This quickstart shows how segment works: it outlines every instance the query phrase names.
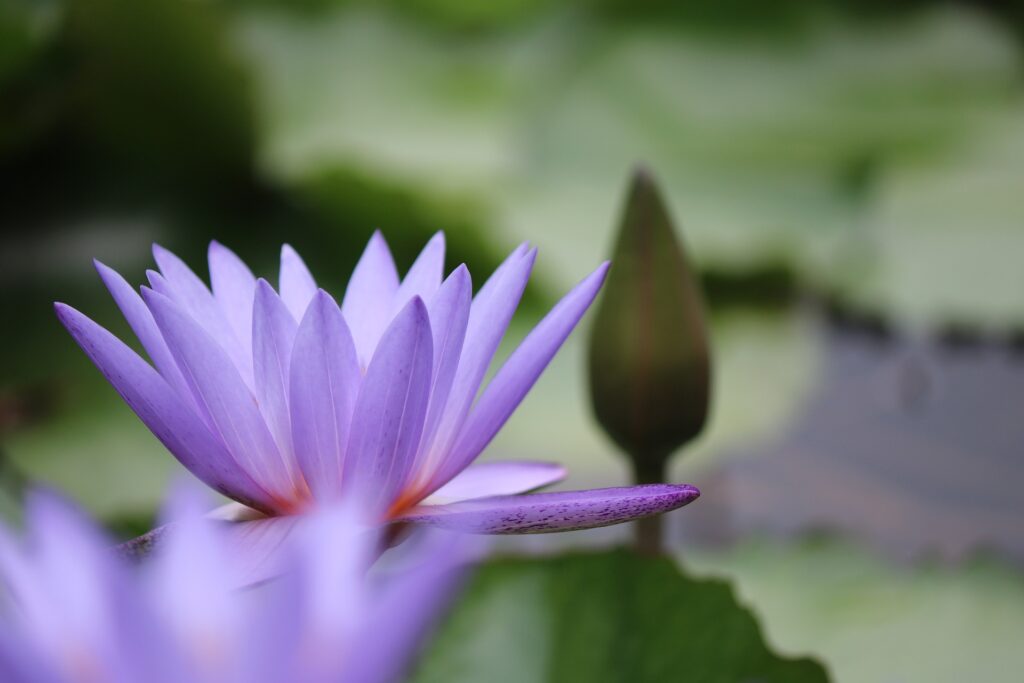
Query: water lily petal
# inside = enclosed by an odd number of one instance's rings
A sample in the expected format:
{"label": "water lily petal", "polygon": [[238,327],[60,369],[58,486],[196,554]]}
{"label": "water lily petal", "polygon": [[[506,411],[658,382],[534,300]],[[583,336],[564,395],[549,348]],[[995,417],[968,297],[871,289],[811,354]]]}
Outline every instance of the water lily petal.
{"label": "water lily petal", "polygon": [[443,505],[417,507],[396,521],[426,524],[468,533],[517,534],[556,532],[607,526],[670,511],[692,502],[700,495],[698,489],[690,485],[653,484],[638,486],[512,496],[499,496]]}
{"label": "water lily petal", "polygon": [[446,454],[454,442],[501,340],[517,307],[528,280],[536,255],[536,250],[524,246],[514,251],[495,272],[473,300],[462,354],[444,412],[430,448],[436,457]]}
{"label": "water lily petal", "polygon": [[211,241],[208,251],[208,260],[213,296],[242,346],[243,353],[251,355],[252,323],[256,278],[246,264],[232,251],[216,241]]}
{"label": "water lily petal", "polygon": [[261,279],[257,282],[251,334],[254,360],[254,388],[259,407],[281,453],[296,488],[300,488],[301,475],[294,454],[289,403],[290,365],[294,342],[298,326],[285,304],[265,280]]}
{"label": "water lily petal", "polygon": [[158,371],[184,401],[199,408],[194,402],[194,397],[184,378],[149,310],[137,292],[120,274],[98,261],[93,261],[102,280]]}
{"label": "water lily petal", "polygon": [[362,367],[366,368],[374,352],[374,348],[391,319],[394,299],[399,285],[398,274],[390,251],[381,233],[375,231],[353,272],[346,289],[341,309],[352,332]]}
{"label": "water lily petal", "polygon": [[232,570],[232,584],[241,588],[256,585],[280,575],[286,568],[287,553],[290,537],[306,517],[299,515],[269,517],[241,522],[219,522],[224,533],[223,537],[228,556],[233,557]]}
{"label": "water lily petal", "polygon": [[441,285],[444,270],[445,248],[445,240],[443,232],[437,232],[424,247],[400,284],[396,297],[395,306],[396,310],[402,307],[414,296],[419,296],[428,302]]}
{"label": "water lily petal", "polygon": [[609,265],[607,261],[582,281],[560,300],[511,355],[487,387],[467,419],[451,453],[438,472],[436,483],[446,482],[464,469],[490,442],[526,395],[593,301],[605,279]]}
{"label": "water lily petal", "polygon": [[493,461],[471,465],[423,501],[424,505],[443,504],[484,497],[526,493],[557,482],[564,478],[567,473],[566,468],[556,463],[529,461]]}
{"label": "water lily petal", "polygon": [[143,297],[189,384],[197,396],[216,433],[234,456],[260,485],[273,495],[291,497],[290,479],[286,465],[248,387],[226,353],[206,331],[170,299],[144,287]]}
{"label": "water lily petal", "polygon": [[386,683],[408,679],[408,670],[424,638],[439,619],[461,585],[468,568],[468,561],[473,549],[467,547],[464,537],[447,534],[439,538],[427,539],[428,546],[420,549],[417,566],[407,566],[387,584],[370,607],[364,627],[358,630],[351,648],[360,655],[345,661],[344,679],[364,683]]}
{"label": "water lily petal", "polygon": [[290,245],[284,244],[281,251],[279,279],[279,287],[280,295],[296,322],[301,321],[310,302],[317,291],[317,287],[314,279],[306,265],[297,252]]}
{"label": "water lily petal", "polygon": [[228,355],[246,381],[251,380],[251,356],[245,353],[239,339],[205,283],[176,255],[154,243],[153,255],[160,269],[161,279],[148,272],[153,289],[172,300],[214,339]]}
{"label": "water lily petal", "polygon": [[340,493],[343,465],[361,377],[352,336],[339,308],[332,297],[320,289],[308,307],[297,332],[291,355],[289,400],[292,425],[292,438],[299,465],[314,495],[319,498],[335,497]]}
{"label": "water lily petal", "polygon": [[429,446],[442,417],[461,357],[472,298],[472,286],[469,270],[461,264],[444,282],[429,304],[428,311],[432,330],[434,359],[429,405],[416,463],[412,476],[418,476],[423,469],[431,452]]}
{"label": "water lily petal", "polygon": [[184,466],[206,484],[225,495],[258,509],[270,510],[272,506],[269,496],[238,463],[226,448],[207,428],[196,414],[191,411],[158,373],[131,349],[109,332],[73,308],[57,303],[55,307],[59,318],[77,342],[132,409],[153,433]]}
{"label": "water lily petal", "polygon": [[358,396],[345,463],[344,484],[347,490],[366,498],[365,503],[375,513],[391,503],[404,483],[413,465],[418,448],[428,404],[433,360],[432,335],[426,307],[420,297],[414,297],[396,317],[383,336],[369,366]]}

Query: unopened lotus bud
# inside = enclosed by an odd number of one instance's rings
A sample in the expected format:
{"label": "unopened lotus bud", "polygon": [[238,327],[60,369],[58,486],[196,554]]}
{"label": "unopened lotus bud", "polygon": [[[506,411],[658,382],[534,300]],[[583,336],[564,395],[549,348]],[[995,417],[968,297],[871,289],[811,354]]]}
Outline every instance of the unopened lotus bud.
{"label": "unopened lotus bud", "polygon": [[589,355],[590,395],[598,422],[633,461],[638,481],[662,481],[666,460],[675,450],[695,438],[703,429],[708,412],[710,389],[710,358],[707,326],[699,281],[692,270],[652,176],[641,168],[634,172],[618,234],[609,274],[591,332]]}

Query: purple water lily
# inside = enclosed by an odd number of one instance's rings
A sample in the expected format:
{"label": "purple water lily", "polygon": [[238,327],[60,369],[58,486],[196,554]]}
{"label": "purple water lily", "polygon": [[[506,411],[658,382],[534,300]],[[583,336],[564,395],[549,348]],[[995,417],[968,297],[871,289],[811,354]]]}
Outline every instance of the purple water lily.
{"label": "purple water lily", "polygon": [[57,314],[78,343],[147,426],[192,473],[218,491],[267,517],[300,514],[320,503],[357,496],[380,522],[407,521],[483,533],[532,533],[596,527],[669,511],[694,500],[700,493],[690,485],[654,485],[518,496],[560,480],[566,472],[560,465],[540,462],[495,462],[472,464],[512,414],[594,299],[607,273],[607,262],[581,281],[540,321],[482,390],[483,380],[525,288],[537,253],[525,244],[514,250],[473,297],[470,273],[463,264],[443,278],[445,243],[441,232],[431,239],[404,277],[400,278],[384,238],[375,232],[353,273],[340,306],[316,284],[300,256],[287,245],[282,250],[278,290],[255,276],[235,254],[215,241],[208,249],[212,291],[175,255],[156,245],[154,255],[159,268],[139,294],[115,271],[97,262],[98,271],[153,363],[149,364],[116,337],[68,305],[56,304]]}
{"label": "purple water lily", "polygon": [[406,546],[402,566],[387,572],[366,572],[375,554],[376,535],[355,524],[348,512],[327,505],[304,519],[281,553],[288,570],[276,581],[245,590],[237,589],[235,557],[223,524],[206,521],[193,503],[180,504],[174,517],[177,530],[145,566],[130,566],[110,550],[105,536],[65,503],[47,495],[37,495],[27,507],[28,530],[23,543],[0,525],[0,577],[5,599],[0,605],[0,680],[9,683],[281,683],[392,683],[401,679],[425,637],[458,586],[466,556],[464,545],[451,537]]}

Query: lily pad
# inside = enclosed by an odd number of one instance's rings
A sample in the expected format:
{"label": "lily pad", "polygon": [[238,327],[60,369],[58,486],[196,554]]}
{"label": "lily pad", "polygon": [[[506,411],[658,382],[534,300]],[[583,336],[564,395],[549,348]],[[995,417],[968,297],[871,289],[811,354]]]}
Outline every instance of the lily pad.
{"label": "lily pad", "polygon": [[418,683],[477,681],[529,683],[548,681],[588,683],[685,680],[698,683],[755,681],[797,683],[829,680],[822,665],[808,658],[783,658],[768,648],[750,611],[738,603],[729,584],[719,580],[698,580],[685,575],[669,558],[646,558],[622,550],[597,554],[579,554],[553,558],[494,560],[482,567],[430,648],[414,680]]}
{"label": "lily pad", "polygon": [[965,681],[1012,683],[1020,680],[1024,657],[1019,641],[1024,631],[1024,585],[1019,574],[994,560],[978,558],[958,568],[937,566],[911,567],[888,564],[855,546],[834,540],[807,541],[797,544],[781,544],[776,540],[751,540],[725,552],[687,552],[683,564],[700,576],[729,577],[744,602],[750,602],[764,625],[767,641],[783,651],[813,651],[823,658],[838,683],[888,683],[895,682],[959,683]]}
{"label": "lily pad", "polygon": [[841,293],[858,304],[919,325],[963,324],[992,328],[1024,322],[1024,272],[1018,256],[1024,251],[1024,214],[1019,195],[1024,183],[1024,106],[991,118],[984,128],[930,164],[908,163],[892,166],[879,177],[875,198],[864,219],[865,231],[859,255],[830,277]]}

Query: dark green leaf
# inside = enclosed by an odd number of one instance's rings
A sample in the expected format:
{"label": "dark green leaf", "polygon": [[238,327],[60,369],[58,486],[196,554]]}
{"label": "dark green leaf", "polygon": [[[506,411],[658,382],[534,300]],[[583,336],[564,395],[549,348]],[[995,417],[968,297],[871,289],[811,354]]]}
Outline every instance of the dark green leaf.
{"label": "dark green leaf", "polygon": [[772,682],[799,683],[828,680],[822,665],[808,659],[784,659],[768,650],[752,614],[738,604],[729,584],[718,580],[695,580],[685,575],[668,558],[645,558],[623,551],[537,559],[494,560],[480,569],[455,611],[432,644],[415,680],[419,683],[502,682],[528,683],[541,682],[631,683],[685,681],[692,683]]}

